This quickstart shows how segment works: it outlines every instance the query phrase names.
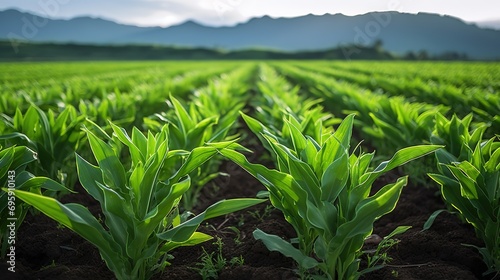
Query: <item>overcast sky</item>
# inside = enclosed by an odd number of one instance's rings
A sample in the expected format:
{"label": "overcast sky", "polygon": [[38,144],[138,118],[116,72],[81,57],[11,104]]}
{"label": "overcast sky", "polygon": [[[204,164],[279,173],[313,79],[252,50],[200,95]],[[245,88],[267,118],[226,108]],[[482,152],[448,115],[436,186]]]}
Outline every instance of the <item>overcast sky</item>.
{"label": "overcast sky", "polygon": [[473,1],[453,0],[353,0],[308,0],[269,0],[265,1],[253,0],[98,0],[0,0],[0,10],[14,8],[48,16],[52,18],[70,18],[78,16],[91,16],[109,19],[122,23],[144,26],[168,26],[190,20],[213,26],[232,25],[246,21],[251,18],[266,15],[274,17],[291,17],[309,14],[341,13],[348,15],[362,14],[373,11],[383,11],[392,10],[411,13],[426,12],[455,16],[469,22],[474,22],[492,20],[500,20],[500,0],[477,0]]}

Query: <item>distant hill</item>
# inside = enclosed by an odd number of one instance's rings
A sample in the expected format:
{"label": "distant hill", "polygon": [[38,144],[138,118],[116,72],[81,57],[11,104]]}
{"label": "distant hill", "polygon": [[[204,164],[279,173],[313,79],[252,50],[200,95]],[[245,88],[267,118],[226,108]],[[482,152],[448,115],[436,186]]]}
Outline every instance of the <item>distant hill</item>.
{"label": "distant hill", "polygon": [[433,55],[449,52],[462,53],[473,59],[500,59],[500,30],[484,29],[452,17],[421,13],[415,15],[395,12],[373,13],[356,16],[335,15],[327,14],[321,16],[309,15],[293,18],[276,18],[264,17],[251,19],[247,22],[230,27],[209,27],[190,21],[166,28],[156,27],[140,27],[118,24],[111,21],[87,17],[81,17],[68,20],[59,20],[47,19],[15,10],[0,11],[0,40],[22,39],[35,42],[54,42],[94,44],[150,44],[191,47],[215,48],[233,50],[254,48],[287,51],[322,50],[350,44],[372,45],[376,40],[381,40],[384,49],[402,55],[408,52],[417,52],[424,50]]}
{"label": "distant hill", "polygon": [[491,20],[479,22],[476,23],[479,27],[484,28],[489,28],[493,29],[500,30],[500,19],[496,20]]}

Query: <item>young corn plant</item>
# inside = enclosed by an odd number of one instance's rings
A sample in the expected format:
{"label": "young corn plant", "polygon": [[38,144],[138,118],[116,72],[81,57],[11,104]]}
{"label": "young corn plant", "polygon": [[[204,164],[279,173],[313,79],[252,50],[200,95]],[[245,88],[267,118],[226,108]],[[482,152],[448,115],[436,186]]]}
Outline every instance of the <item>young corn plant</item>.
{"label": "young corn plant", "polygon": [[459,216],[474,227],[477,236],[485,242],[485,248],[476,247],[482,255],[488,269],[485,274],[495,273],[500,276],[500,144],[497,137],[482,141],[482,136],[487,126],[481,126],[469,133],[469,125],[473,115],[469,115],[462,120],[455,116],[450,120],[446,121],[445,117],[439,116],[432,142],[447,143],[447,148],[436,153],[440,174],[429,174],[429,176],[441,186],[441,193],[449,208],[458,210]]}
{"label": "young corn plant", "polygon": [[103,94],[102,98],[95,97],[91,100],[80,100],[78,107],[79,113],[102,127],[102,128],[108,132],[112,130],[109,126],[109,121],[121,126],[127,127],[131,127],[138,113],[134,98],[126,94],[120,93],[118,89],[113,93]]}
{"label": "young corn plant", "polygon": [[76,181],[76,175],[74,163],[74,153],[81,145],[84,139],[84,133],[80,130],[86,116],[78,115],[75,108],[70,105],[66,106],[61,112],[56,115],[51,109],[45,112],[36,106],[32,104],[24,114],[18,109],[13,118],[6,115],[2,115],[4,128],[0,140],[8,146],[17,145],[22,146],[26,146],[37,153],[37,163],[28,165],[27,170],[38,176],[44,176],[60,182],[70,189],[72,189]]}
{"label": "young corn plant", "polygon": [[282,76],[278,75],[274,69],[267,65],[263,64],[260,67],[260,80],[257,85],[261,94],[262,98],[256,100],[255,104],[256,118],[268,126],[276,131],[281,131],[283,124],[283,114],[291,114],[303,123],[303,133],[316,133],[310,130],[318,127],[310,124],[319,121],[323,122],[324,130],[341,122],[337,119],[333,118],[331,114],[324,112],[323,108],[318,104],[324,101],[321,99],[307,99],[303,96],[299,95],[299,87],[292,87]]}
{"label": "young corn plant", "polygon": [[438,112],[443,111],[442,106],[431,106],[427,104],[409,103],[400,98],[395,97],[388,99],[381,99],[379,102],[380,109],[375,112],[369,114],[373,121],[374,126],[363,128],[363,131],[369,135],[374,143],[381,152],[388,153],[396,148],[398,149],[427,142],[431,134],[435,116]]}
{"label": "young corn plant", "polygon": [[45,195],[52,195],[56,192],[62,191],[66,189],[49,178],[35,177],[30,173],[26,171],[26,166],[30,163],[36,161],[36,152],[24,146],[8,147],[2,150],[0,146],[0,186],[5,187],[5,191],[0,191],[0,239],[1,243],[0,256],[4,257],[10,246],[15,246],[15,234],[21,225],[29,209],[28,205],[16,200],[14,193],[15,190],[31,190],[41,193],[42,188]]}
{"label": "young corn plant", "polygon": [[[461,119],[454,115],[450,120],[438,113],[435,117],[435,123],[434,130],[430,138],[431,143],[446,146],[446,149],[439,150],[435,155],[440,163],[450,164],[454,162],[459,162],[471,158],[473,152],[472,148],[475,147],[482,142],[483,135],[488,128],[486,124],[482,123],[476,124],[473,129],[472,124],[473,114],[470,114]],[[440,164],[438,168],[441,173],[446,172],[446,168],[443,169]],[[451,173],[447,173],[447,175],[451,175]]]}
{"label": "young corn plant", "polygon": [[[84,189],[101,204],[102,212],[105,218],[103,225],[83,205],[71,203],[63,204],[53,198],[40,195],[34,192],[15,190],[16,197],[31,205],[53,219],[80,235],[98,248],[103,259],[117,279],[148,279],[155,273],[163,269],[169,264],[167,260],[171,250],[181,246],[192,246],[211,239],[209,235],[195,231],[204,220],[223,215],[255,205],[264,201],[260,199],[239,199],[223,200],[214,204],[198,215],[186,221],[179,213],[178,206],[183,194],[192,186],[189,174],[220,151],[237,148],[240,146],[233,142],[212,143],[201,147],[197,147],[190,151],[169,149],[168,125],[155,135],[150,132],[145,135],[135,127],[130,137],[123,128],[110,123],[114,133],[112,138],[119,141],[127,148],[132,162],[128,171],[120,161],[115,146],[104,142],[89,130],[85,131],[98,166],[93,165],[78,155],[76,157],[78,176]],[[183,157],[183,163],[178,169],[164,168],[175,166],[179,157]]]}
{"label": "young corn plant", "polygon": [[289,115],[285,120],[285,126],[289,131],[291,145],[287,146],[279,142],[272,131],[251,117],[243,115],[247,124],[260,134],[276,155],[278,170],[272,170],[261,165],[249,163],[244,155],[234,150],[224,149],[221,153],[245,169],[267,187],[271,203],[283,213],[285,218],[294,228],[298,237],[298,248],[277,236],[271,235],[257,229],[253,234],[256,239],[262,240],[269,250],[276,251],[294,259],[298,264],[302,273],[313,273],[315,279],[356,279],[364,273],[373,270],[358,271],[364,239],[372,233],[374,221],[393,210],[398,200],[402,189],[407,184],[407,177],[399,178],[395,183],[384,186],[370,197],[371,187],[374,181],[383,174],[407,162],[435,151],[439,146],[428,145],[411,147],[400,150],[389,160],[383,162],[374,169],[369,169],[374,153],[357,155],[349,153],[354,115],[348,115],[335,132],[319,139],[301,133],[298,121]]}
{"label": "young corn plant", "polygon": [[[170,99],[171,110],[166,113],[156,115],[157,120],[149,119],[145,119],[145,123],[154,130],[161,129],[165,124],[169,124],[169,141],[171,149],[180,150],[190,150],[208,143],[226,141],[234,139],[234,137],[228,137],[228,132],[235,121],[237,117],[238,111],[224,116],[222,120],[229,120],[228,116],[233,118],[231,122],[219,123],[219,116],[217,112],[213,112],[207,116],[199,112],[199,108],[192,103],[188,106],[171,96]],[[218,170],[221,161],[215,158],[198,168],[190,175],[192,182],[192,187],[184,194],[182,203],[184,210],[190,210],[196,205],[197,199],[202,189],[207,183],[221,175],[226,175]]]}
{"label": "young corn plant", "polygon": [[[23,183],[20,179],[19,175],[23,172],[28,163],[35,161],[35,152],[24,146],[16,147],[12,147],[2,150],[0,145],[0,186],[5,187],[11,190]],[[24,219],[26,212],[21,209],[21,205],[16,205],[15,196],[9,196],[8,192],[0,191],[0,215],[1,219],[0,224],[0,234],[1,247],[0,256],[5,256],[8,247],[10,243],[8,237],[11,230],[7,228],[9,218],[15,218],[17,222],[12,232],[16,232]]]}
{"label": "young corn plant", "polygon": [[[380,109],[369,113],[373,121],[373,126],[367,125],[363,130],[376,148],[378,153],[384,155],[390,155],[394,149],[399,149],[414,145],[429,143],[428,139],[432,133],[432,129],[434,126],[435,115],[444,110],[443,106],[415,103],[408,103],[404,99],[396,97],[380,99],[378,105]],[[413,181],[423,185],[428,185],[429,180],[426,174],[434,171],[436,163],[433,157],[428,157],[409,163],[401,168],[405,174],[410,174],[410,177]]]}

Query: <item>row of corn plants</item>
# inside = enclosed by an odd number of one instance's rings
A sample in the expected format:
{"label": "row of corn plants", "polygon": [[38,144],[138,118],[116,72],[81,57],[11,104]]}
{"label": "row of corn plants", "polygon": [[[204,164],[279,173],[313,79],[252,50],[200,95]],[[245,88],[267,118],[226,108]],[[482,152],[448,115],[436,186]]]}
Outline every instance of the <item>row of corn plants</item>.
{"label": "row of corn plants", "polygon": [[[134,126],[131,133],[110,121],[111,134],[91,120],[87,120],[82,132],[82,123],[75,120],[79,125],[71,126],[80,136],[71,138],[88,141],[93,159],[88,159],[77,153],[75,159],[78,179],[85,190],[100,203],[104,219],[102,224],[84,206],[71,203],[63,204],[47,192],[71,191],[59,183],[46,177],[37,177],[26,171],[26,175],[16,177],[27,181],[17,182],[15,189],[3,188],[1,199],[6,200],[11,194],[77,233],[97,247],[108,267],[118,279],[147,279],[156,273],[163,271],[169,264],[171,250],[183,246],[193,246],[212,238],[196,230],[204,220],[233,212],[263,202],[262,199],[245,198],[220,201],[192,218],[179,206],[185,194],[194,193],[194,185],[206,179],[200,172],[205,164],[223,149],[244,149],[230,137],[230,141],[225,141],[237,114],[245,89],[241,84],[242,79],[249,76],[252,68],[248,67],[212,83],[208,87],[197,92],[198,100],[207,103],[203,108],[191,107],[200,111],[188,110],[175,97],[169,97],[178,122],[173,118],[163,125],[144,133]],[[50,152],[57,154],[52,136],[62,132],[50,130],[57,124],[64,129],[76,110],[69,105],[57,116],[51,111],[47,114],[33,104],[25,115],[19,112],[8,124],[27,124],[29,119],[41,125],[35,130],[25,129],[39,134],[28,135],[17,132],[5,135],[4,140],[20,139],[32,144],[38,149],[37,144],[49,144]],[[2,167],[3,174],[17,165],[24,169],[37,160],[36,153],[26,146],[19,146],[19,154],[33,153],[31,158],[24,154],[25,162],[13,162],[12,147],[3,153],[2,162],[11,163]],[[202,135],[198,142],[185,128],[199,124],[197,119],[192,119],[193,115],[204,117],[205,124],[217,120],[208,127],[215,127],[210,139],[204,127],[196,129]],[[240,100],[223,101],[239,92]],[[210,101],[218,101],[219,107],[208,107]],[[8,208],[2,208],[2,216],[7,214]],[[63,154],[74,155],[74,150]],[[228,113],[219,115],[218,110]],[[53,164],[49,157],[46,162]],[[68,141],[68,146],[76,146]]]}
{"label": "row of corn plants", "polygon": [[336,81],[323,75],[304,70],[288,65],[279,64],[278,66],[281,71],[295,81],[306,86],[308,90],[324,100],[322,104],[331,112],[341,115],[347,115],[351,113],[356,113],[359,127],[381,154],[388,155],[395,149],[399,149],[413,145],[421,144],[429,139],[431,133],[434,116],[437,112],[446,113],[449,109],[444,106],[438,106],[422,103],[410,103],[401,97],[389,97],[358,88],[349,83]]}
{"label": "row of corn plants", "polygon": [[[120,118],[103,118],[102,123],[95,119],[81,117],[72,105],[62,106],[58,112],[51,109],[44,111],[33,103],[25,113],[18,109],[13,118],[4,113],[0,131],[2,144],[8,148],[0,150],[0,181],[3,191],[0,195],[2,222],[6,221],[12,197],[26,202],[15,215],[23,219],[30,205],[77,233],[97,247],[108,267],[118,279],[147,279],[160,272],[167,273],[171,250],[183,246],[193,246],[212,238],[196,230],[204,220],[236,211],[260,203],[265,200],[249,198],[226,200],[216,203],[194,217],[182,211],[193,208],[200,188],[218,174],[219,154],[232,160],[259,180],[268,190],[265,194],[297,232],[297,239],[287,240],[255,229],[253,237],[263,241],[269,250],[277,251],[297,261],[300,276],[318,279],[355,279],[380,267],[377,262],[360,272],[360,262],[364,240],[373,230],[373,222],[393,210],[408,179],[402,177],[370,196],[373,182],[385,173],[419,157],[436,151],[438,170],[429,176],[442,186],[441,192],[450,210],[457,209],[460,217],[474,227],[478,236],[485,241],[485,248],[479,248],[491,273],[499,272],[499,195],[500,143],[494,138],[483,140],[486,127],[477,123],[470,129],[472,116],[448,119],[439,112],[446,113],[446,108],[434,108],[432,113],[424,114],[431,108],[424,104],[408,104],[404,99],[381,97],[368,91],[357,94],[350,84],[333,81],[322,75],[312,74],[291,66],[277,65],[281,72],[315,90],[323,99],[313,100],[302,95],[298,87],[294,88],[270,66],[261,63],[259,68],[260,80],[257,84],[261,96],[252,102],[255,118],[242,113],[243,120],[271,154],[276,168],[268,168],[248,161],[244,154],[249,151],[239,144],[235,131],[236,119],[250,97],[248,93],[254,65],[246,65],[195,91],[190,99],[158,89],[154,94],[167,100],[167,112],[143,119],[146,132],[128,122],[120,123]],[[356,121],[369,126],[364,132],[392,142],[392,147],[380,145],[391,158],[374,165],[375,153],[364,153],[351,147],[353,127]],[[83,205],[60,203],[54,193],[70,192],[71,184],[77,177],[85,190],[100,203],[104,219],[96,219]],[[336,119],[318,104],[346,115],[344,120]],[[10,170],[16,170],[15,189],[9,187]],[[9,235],[2,231],[2,252],[6,250]],[[409,227],[399,227],[392,234],[403,233]],[[72,176],[67,168],[71,163],[76,170]],[[126,92],[119,100],[133,98]],[[413,132],[418,136],[406,139]],[[420,145],[429,141],[435,145]],[[68,153],[58,154],[64,148]],[[78,149],[86,144],[87,150]]]}
{"label": "row of corn plants", "polygon": [[[165,102],[168,96],[168,92],[164,94],[163,100],[158,100],[162,91],[156,90],[157,98],[150,103],[160,105],[151,106],[146,110],[139,108],[141,104],[136,97],[129,94],[122,94],[118,91],[104,95],[102,99],[96,97],[92,100],[80,100],[78,107],[74,107],[70,104],[59,102],[57,107],[44,110],[30,102],[25,113],[18,107],[12,117],[5,113],[0,114],[1,119],[0,126],[0,145],[7,147],[26,147],[35,152],[37,159],[28,164],[26,171],[37,176],[44,176],[64,185],[68,189],[60,189],[45,193],[53,197],[60,197],[72,189],[77,181],[77,170],[75,162],[75,151],[88,158],[92,154],[85,134],[81,129],[85,124],[96,133],[101,136],[112,132],[109,121],[117,125],[125,126],[128,131],[136,121],[139,112],[154,112],[153,109],[160,107],[166,107]],[[190,81],[195,84],[206,83],[206,78],[217,73],[213,71],[206,71],[210,74],[199,72],[188,75]],[[20,204],[20,213],[17,225],[21,225],[28,207]],[[183,76],[179,76],[173,82],[167,84],[174,86],[185,82]],[[3,236],[7,229],[3,227],[1,231]],[[180,94],[187,95],[182,90]],[[5,207],[2,212],[5,216]],[[23,184],[17,183],[18,187]]]}
{"label": "row of corn plants", "polygon": [[[63,204],[52,197],[39,194],[39,189],[44,186],[43,182],[36,182],[30,186],[31,191],[18,189],[12,190],[4,189],[5,192],[13,192],[17,198],[32,206],[46,215],[80,235],[98,248],[102,258],[117,279],[148,279],[169,265],[170,251],[180,246],[192,246],[211,239],[209,235],[195,231],[204,220],[223,215],[263,202],[263,200],[248,198],[224,200],[214,204],[194,217],[188,218],[179,211],[179,204],[182,197],[191,187],[190,173],[202,165],[221,150],[242,148],[235,142],[215,142],[189,150],[175,150],[170,147],[170,130],[166,124],[158,134],[149,133],[145,134],[134,128],[130,137],[123,128],[110,123],[114,133],[105,140],[101,139],[89,130],[85,131],[97,165],[93,165],[77,154],[76,161],[79,180],[85,190],[100,203],[104,219],[103,224],[83,205],[71,203]],[[131,163],[121,163],[117,143],[124,146],[131,158]],[[50,182],[60,188],[65,188],[54,181]],[[179,159],[183,164],[178,166]]]}
{"label": "row of corn plants", "polygon": [[[253,232],[255,239],[262,240],[269,250],[276,251],[294,259],[298,263],[302,277],[308,275],[316,279],[357,279],[363,274],[380,267],[374,266],[359,272],[360,260],[364,239],[372,233],[374,221],[394,209],[402,189],[407,181],[406,177],[400,178],[395,183],[387,185],[373,195],[369,195],[372,183],[381,175],[398,166],[436,150],[439,146],[417,146],[400,150],[389,160],[371,170],[370,164],[375,154],[355,154],[350,148],[354,115],[348,115],[335,130],[326,123],[332,116],[319,110],[315,116],[319,116],[311,122],[311,117],[298,106],[305,103],[282,100],[278,94],[273,96],[271,92],[281,92],[288,87],[282,78],[278,77],[268,66],[262,66],[259,88],[263,90],[263,99],[271,106],[276,103],[290,104],[281,109],[281,115],[274,114],[275,118],[281,119],[282,127],[275,127],[281,121],[270,118],[261,118],[274,127],[264,125],[250,116],[243,114],[243,118],[249,127],[261,140],[273,156],[277,169],[270,169],[258,164],[250,163],[240,151],[224,149],[220,152],[245,169],[267,187],[270,201],[278,209],[283,212],[285,218],[294,228],[297,234],[297,240],[286,240],[258,229]],[[397,228],[396,233],[404,232],[408,227]],[[289,112],[291,106],[297,106],[297,112]],[[256,114],[262,116],[258,109]]]}
{"label": "row of corn plants", "polygon": [[[167,123],[171,128],[171,146],[175,149],[192,149],[210,142],[230,141],[237,138],[236,132],[240,110],[245,106],[249,97],[246,93],[249,91],[249,81],[254,71],[254,65],[238,68],[218,79],[213,80],[205,87],[197,89],[188,102],[171,96],[168,103],[169,107],[166,112],[158,113],[153,116],[144,119],[145,126],[151,131],[159,131]],[[219,167],[223,160],[217,155],[214,159],[193,171],[190,175],[193,180],[193,186],[184,194],[182,202],[183,210],[192,210],[197,203],[198,196],[205,185],[219,176],[228,174],[219,171]]]}
{"label": "row of corn plants", "polygon": [[[390,96],[404,96],[405,100],[412,103],[419,102],[438,105],[442,104],[450,107],[452,112],[462,117],[471,112],[475,112],[477,121],[489,122],[496,129],[500,129],[500,118],[498,114],[500,111],[500,96],[497,91],[476,87],[460,87],[452,85],[448,83],[440,83],[433,81],[424,81],[419,77],[414,78],[394,77],[389,77],[375,73],[368,75],[353,73],[346,70],[341,70],[328,67],[323,67],[316,71],[339,80],[342,80],[364,89],[369,89],[375,93]],[[311,65],[307,64],[298,64],[306,70],[312,70]]]}
{"label": "row of corn plants", "polygon": [[[475,128],[470,127],[473,116],[471,113],[462,119],[454,115],[450,120],[441,115],[437,115],[435,128],[430,141],[437,144],[445,145],[445,149],[436,152],[438,173],[428,175],[441,186],[441,194],[450,211],[454,212],[464,221],[474,227],[477,237],[484,241],[485,247],[476,247],[483,257],[488,269],[484,275],[490,274],[494,280],[500,273],[500,143],[498,135],[486,140],[483,136],[488,127],[484,124]],[[438,210],[432,218],[426,227],[430,227],[436,215],[443,211]]]}
{"label": "row of corn plants", "polygon": [[[500,202],[499,198],[500,192],[500,153],[498,136],[485,138],[485,134],[492,123],[473,122],[473,113],[460,120],[455,114],[450,120],[439,112],[435,112],[427,117],[427,122],[419,125],[414,129],[415,133],[421,129],[425,129],[418,139],[409,138],[403,141],[414,139],[415,143],[433,143],[445,147],[436,152],[436,160],[437,166],[429,176],[441,186],[441,194],[450,211],[458,210],[459,216],[474,227],[478,237],[485,242],[485,247],[477,248],[483,257],[488,269],[484,274],[499,274],[498,264],[500,260],[499,250],[500,222]],[[400,116],[406,113],[411,116],[411,109],[407,107],[400,107],[400,114],[387,119],[383,124],[374,118],[375,122],[381,130],[381,137],[389,141],[393,136],[398,139],[397,133],[406,138],[405,131],[393,129],[399,127],[394,124],[394,120],[401,121]],[[431,216],[427,228],[442,210]],[[494,127],[490,127],[490,130],[494,131]]]}
{"label": "row of corn plants", "polygon": [[[58,181],[71,188],[76,181],[74,159],[74,152],[81,147],[88,152],[88,146],[84,142],[85,135],[81,130],[82,125],[90,123],[96,124],[108,132],[112,131],[107,122],[111,121],[115,124],[130,128],[141,114],[145,116],[145,112],[155,113],[151,108],[166,107],[165,102],[168,92],[164,96],[162,100],[156,97],[155,102],[150,101],[149,108],[143,110],[140,100],[134,96],[117,91],[103,96],[103,98],[94,98],[90,100],[81,100],[76,108],[69,104],[63,103],[56,107],[45,110],[30,102],[25,113],[18,107],[12,117],[5,113],[1,113],[2,121],[0,125],[1,141],[4,146],[23,145],[34,150],[40,156],[36,164],[32,164],[28,169],[34,174],[51,178]],[[200,73],[197,77],[198,83],[205,82],[208,76]],[[183,77],[178,77],[172,85],[185,83]],[[156,90],[157,94],[160,97],[160,91]],[[192,77],[189,82],[194,82]],[[185,91],[180,92],[185,95]],[[193,77],[197,75],[189,75]]]}
{"label": "row of corn plants", "polygon": [[[38,77],[35,71],[28,68],[26,75],[19,75],[25,79],[13,82],[5,81],[7,73],[0,73],[0,112],[13,114],[15,108],[26,109],[32,102],[43,109],[53,108],[61,104],[70,104],[77,107],[81,100],[106,100],[110,92],[129,94],[140,101],[147,102],[156,102],[162,93],[170,91],[180,94],[185,94],[202,85],[211,77],[224,72],[236,65],[232,63],[211,65],[207,67],[204,63],[175,64],[153,65],[149,64],[139,65],[124,63],[114,63],[114,68],[122,70],[96,74],[91,65],[82,66],[86,71],[73,76],[65,76],[59,79],[45,75]],[[12,96],[12,92],[17,93]],[[207,68],[203,70],[199,68]]]}
{"label": "row of corn plants", "polygon": [[374,61],[352,61],[348,63],[340,62],[328,62],[319,65],[333,66],[336,68],[369,75],[381,75],[389,77],[399,77],[411,79],[417,77],[423,80],[449,84],[459,87],[476,87],[492,91],[496,91],[500,90],[500,84],[498,80],[500,73],[498,64],[494,63],[468,62],[456,62],[452,63],[444,62],[425,62],[409,63],[404,61],[396,62],[384,61],[386,62]]}

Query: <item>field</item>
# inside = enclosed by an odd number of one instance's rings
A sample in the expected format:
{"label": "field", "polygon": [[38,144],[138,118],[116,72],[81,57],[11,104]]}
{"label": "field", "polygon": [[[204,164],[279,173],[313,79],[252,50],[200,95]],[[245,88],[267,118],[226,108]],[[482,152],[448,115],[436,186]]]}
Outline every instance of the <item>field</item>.
{"label": "field", "polygon": [[0,274],[2,279],[375,279],[500,279],[500,63],[470,62],[288,61],[218,61],[178,62],[106,62],[0,63],[0,165],[1,255]]}

